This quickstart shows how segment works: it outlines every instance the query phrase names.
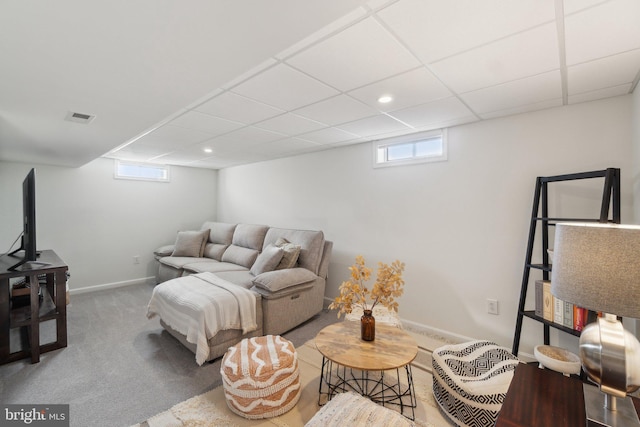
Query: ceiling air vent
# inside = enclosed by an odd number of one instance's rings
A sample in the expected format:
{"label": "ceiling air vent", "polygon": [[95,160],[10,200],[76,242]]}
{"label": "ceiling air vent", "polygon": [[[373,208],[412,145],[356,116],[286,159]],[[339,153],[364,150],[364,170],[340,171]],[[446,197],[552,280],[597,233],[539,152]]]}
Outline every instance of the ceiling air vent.
{"label": "ceiling air vent", "polygon": [[92,121],[95,117],[95,115],[93,115],[82,113],[69,111],[65,119],[65,120],[78,123],[87,124]]}

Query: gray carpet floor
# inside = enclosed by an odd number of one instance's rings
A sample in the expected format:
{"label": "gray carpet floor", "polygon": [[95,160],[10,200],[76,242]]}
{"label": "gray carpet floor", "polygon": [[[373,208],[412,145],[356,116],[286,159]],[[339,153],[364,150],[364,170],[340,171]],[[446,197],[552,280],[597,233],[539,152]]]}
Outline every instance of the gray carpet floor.
{"label": "gray carpet floor", "polygon": [[[207,391],[221,384],[220,359],[202,366],[196,364],[194,355],[160,327],[158,318],[146,319],[146,309],[153,287],[144,284],[72,296],[68,311],[68,347],[43,354],[39,363],[31,364],[28,359],[0,366],[0,401],[7,404],[51,404],[62,403],[70,405],[70,425],[75,427],[102,426],[128,426],[144,420],[184,400]],[[324,327],[338,320],[335,311],[324,311],[307,322],[283,335],[297,347],[313,337]],[[40,332],[47,337],[48,330]]]}

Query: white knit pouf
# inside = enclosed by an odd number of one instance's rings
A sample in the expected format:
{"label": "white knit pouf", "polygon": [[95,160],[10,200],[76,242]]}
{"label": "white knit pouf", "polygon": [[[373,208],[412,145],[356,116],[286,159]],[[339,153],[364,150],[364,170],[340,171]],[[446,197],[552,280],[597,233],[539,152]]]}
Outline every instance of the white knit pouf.
{"label": "white knit pouf", "polygon": [[341,427],[364,426],[405,427],[416,427],[415,423],[397,412],[379,405],[366,398],[352,392],[344,392],[336,395],[315,414],[305,425],[305,427]]}
{"label": "white knit pouf", "polygon": [[494,425],[513,376],[513,372],[520,361],[507,349],[488,341],[472,341],[466,343],[442,346],[434,350],[432,359],[433,373],[433,389],[435,398],[441,408],[456,425],[468,427],[481,427]]}
{"label": "white knit pouf", "polygon": [[221,372],[226,401],[230,410],[237,414],[249,419],[259,419],[273,417],[284,414],[295,406],[300,396],[299,370],[296,350],[291,342],[279,336],[268,335],[254,338],[246,338],[228,350],[222,359]]}

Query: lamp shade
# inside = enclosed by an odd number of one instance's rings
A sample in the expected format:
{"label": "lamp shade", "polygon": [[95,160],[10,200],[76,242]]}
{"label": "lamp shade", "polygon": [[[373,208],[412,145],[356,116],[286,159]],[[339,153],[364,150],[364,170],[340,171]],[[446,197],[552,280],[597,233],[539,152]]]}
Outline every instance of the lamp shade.
{"label": "lamp shade", "polygon": [[552,266],[551,293],[557,298],[584,308],[625,317],[640,318],[640,226],[592,223],[561,223],[556,225]]}

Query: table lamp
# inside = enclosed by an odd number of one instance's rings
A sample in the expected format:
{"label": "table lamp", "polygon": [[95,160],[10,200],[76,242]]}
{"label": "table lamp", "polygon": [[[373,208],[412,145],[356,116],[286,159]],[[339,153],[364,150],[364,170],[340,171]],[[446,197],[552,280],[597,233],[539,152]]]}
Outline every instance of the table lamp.
{"label": "table lamp", "polygon": [[579,344],[581,363],[589,378],[599,385],[600,390],[590,384],[584,384],[585,405],[588,425],[617,426],[640,426],[634,406],[627,394],[640,388],[640,344],[635,336],[624,328],[616,316],[640,318],[640,226],[597,223],[561,223],[556,225],[552,266],[551,293],[559,299],[603,314],[594,322],[586,326],[581,333]]}

